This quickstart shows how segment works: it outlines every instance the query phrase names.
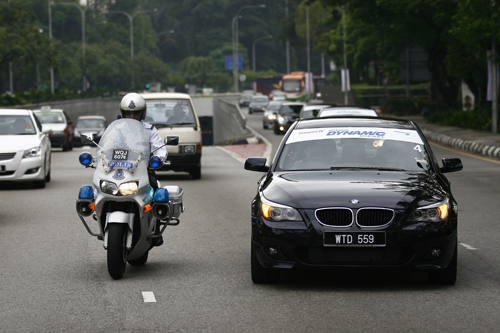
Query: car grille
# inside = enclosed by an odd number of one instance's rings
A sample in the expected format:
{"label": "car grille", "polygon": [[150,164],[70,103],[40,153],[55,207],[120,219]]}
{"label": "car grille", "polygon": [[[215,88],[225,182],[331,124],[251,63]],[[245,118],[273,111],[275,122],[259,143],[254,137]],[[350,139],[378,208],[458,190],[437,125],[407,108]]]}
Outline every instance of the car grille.
{"label": "car grille", "polygon": [[[356,222],[359,226],[366,227],[374,227],[383,226],[391,222],[394,216],[394,211],[389,209],[375,208],[367,208],[358,210],[356,217]],[[349,226],[353,223],[353,212],[347,208],[329,208],[325,209],[320,209],[316,211],[316,219],[325,225],[338,227]]]}
{"label": "car grille", "polygon": [[351,210],[347,209],[341,209],[324,209],[316,211],[316,216],[318,220],[322,223],[326,225],[335,226],[348,226],[352,224],[353,220],[353,215]]}
{"label": "car grille", "polygon": [[387,209],[360,209],[357,213],[357,223],[359,226],[372,227],[382,226],[390,223],[394,216],[394,211]]}
{"label": "car grille", "polygon": [[0,160],[8,160],[13,159],[16,153],[0,153]]}
{"label": "car grille", "polygon": [[340,265],[371,265],[375,266],[380,265],[400,265],[409,261],[414,256],[414,250],[407,248],[386,248],[364,247],[299,247],[295,249],[295,253],[302,262],[313,265],[327,265],[331,264]]}

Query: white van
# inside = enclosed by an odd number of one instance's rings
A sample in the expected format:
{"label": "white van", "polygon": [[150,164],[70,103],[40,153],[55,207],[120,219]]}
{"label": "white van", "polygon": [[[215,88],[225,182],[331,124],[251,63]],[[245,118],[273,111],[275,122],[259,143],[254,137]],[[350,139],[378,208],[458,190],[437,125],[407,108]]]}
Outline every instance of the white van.
{"label": "white van", "polygon": [[156,127],[163,140],[168,136],[179,136],[179,146],[167,146],[168,153],[167,162],[161,170],[167,170],[188,172],[195,179],[201,179],[201,171],[202,135],[199,119],[193,102],[190,95],[182,93],[143,93],[142,95],[146,101],[147,107],[147,111],[145,122],[152,124]]}

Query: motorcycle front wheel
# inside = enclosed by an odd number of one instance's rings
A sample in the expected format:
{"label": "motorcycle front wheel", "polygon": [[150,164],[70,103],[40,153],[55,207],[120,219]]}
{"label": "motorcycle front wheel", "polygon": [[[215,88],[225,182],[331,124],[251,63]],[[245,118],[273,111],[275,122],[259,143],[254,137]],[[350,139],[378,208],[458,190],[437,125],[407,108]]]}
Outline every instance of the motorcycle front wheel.
{"label": "motorcycle front wheel", "polygon": [[124,274],[126,266],[126,259],[127,255],[126,251],[126,247],[127,225],[125,224],[113,223],[108,225],[108,236],[107,259],[108,272],[113,279],[121,279]]}

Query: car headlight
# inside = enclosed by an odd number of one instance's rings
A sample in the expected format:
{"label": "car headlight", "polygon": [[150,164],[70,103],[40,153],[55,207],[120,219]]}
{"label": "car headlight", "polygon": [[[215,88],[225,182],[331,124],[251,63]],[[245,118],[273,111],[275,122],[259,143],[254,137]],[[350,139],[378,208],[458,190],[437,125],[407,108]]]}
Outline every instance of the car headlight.
{"label": "car headlight", "polygon": [[24,151],[23,156],[23,158],[26,158],[37,157],[41,155],[41,147],[34,147]]}
{"label": "car headlight", "polygon": [[261,212],[263,217],[267,220],[275,222],[288,221],[303,221],[302,217],[297,210],[291,207],[271,202],[263,199],[261,203]]}
{"label": "car headlight", "polygon": [[272,120],[276,119],[276,115],[272,114],[270,115],[269,115],[266,117],[270,120]]}
{"label": "car headlight", "polygon": [[195,153],[196,151],[196,146],[194,145],[182,145],[181,147],[181,151],[184,153]]}
{"label": "car headlight", "polygon": [[101,184],[100,184],[102,192],[107,194],[116,195],[118,192],[118,188],[116,184],[112,182],[106,181],[101,181]]}
{"label": "car headlight", "polygon": [[421,221],[426,222],[439,222],[444,220],[448,217],[449,211],[449,201],[445,199],[445,201],[435,204],[419,208],[413,211],[410,216],[409,221],[419,222]]}
{"label": "car headlight", "polygon": [[129,182],[120,184],[118,189],[121,195],[131,195],[137,193],[138,187],[137,182]]}
{"label": "car headlight", "polygon": [[285,118],[283,116],[279,116],[277,119],[280,124],[286,123],[285,122]]}

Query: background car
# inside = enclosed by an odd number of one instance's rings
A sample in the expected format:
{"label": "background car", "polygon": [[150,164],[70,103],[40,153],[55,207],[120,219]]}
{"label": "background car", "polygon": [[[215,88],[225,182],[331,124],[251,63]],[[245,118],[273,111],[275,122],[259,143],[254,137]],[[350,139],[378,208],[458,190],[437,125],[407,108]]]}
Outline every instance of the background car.
{"label": "background car", "polygon": [[270,101],[268,105],[264,111],[263,118],[263,128],[266,129],[272,127],[276,118],[276,115],[282,103],[281,101]]}
{"label": "background car", "polygon": [[239,106],[241,107],[245,107],[249,105],[252,97],[255,94],[251,93],[244,93],[240,96],[239,101]]}
{"label": "background car", "polygon": [[253,95],[251,99],[249,106],[249,114],[251,114],[254,112],[263,112],[268,105],[269,103],[269,97],[266,95]]}
{"label": "background car", "polygon": [[271,166],[266,166],[266,158],[248,158],[245,163],[245,170],[265,172],[264,180],[259,183],[257,193],[251,205],[251,226],[252,230],[251,267],[253,283],[270,283],[279,281],[280,269],[305,268],[338,268],[405,269],[427,272],[430,283],[455,284],[457,269],[457,239],[458,207],[450,189],[450,184],[444,173],[462,170],[460,158],[444,158],[440,167],[426,138],[415,123],[401,119],[362,117],[321,118],[300,120],[294,123],[281,142]]}
{"label": "background car", "polygon": [[293,123],[295,121],[299,118],[300,113],[305,104],[298,102],[283,102],[280,107],[277,113],[276,119],[273,128],[274,134],[282,134],[287,132],[287,131]]}
{"label": "background car", "polygon": [[78,117],[74,131],[74,138],[73,145],[77,147],[82,146],[82,143],[80,139],[80,135],[84,134],[90,137],[97,143],[98,143],[107,126],[107,121],[104,116],[96,115],[87,115]]}
{"label": "background car", "polygon": [[299,116],[300,119],[306,119],[313,118],[317,117],[318,114],[321,109],[332,106],[330,105],[306,105],[302,110]]}
{"label": "background car", "polygon": [[318,117],[342,116],[367,116],[378,117],[377,112],[373,109],[362,108],[356,107],[328,107],[320,110],[317,116]]}
{"label": "background car", "polygon": [[31,110],[11,109],[0,109],[0,181],[31,181],[36,188],[44,188],[51,179],[51,143],[49,139],[50,130],[44,128],[37,118],[33,114]]}
{"label": "background car", "polygon": [[286,99],[286,95],[283,91],[279,90],[275,89],[277,90],[272,90],[270,94],[269,93],[270,100],[275,101],[285,101]]}
{"label": "background car", "polygon": [[167,136],[179,136],[179,144],[176,146],[166,146],[168,152],[167,161],[161,169],[164,171],[170,170],[178,172],[187,172],[191,175],[193,179],[201,179],[201,173],[202,137],[200,123],[195,106],[189,94],[179,93],[146,93],[141,94],[146,101],[147,111],[145,121],[153,125],[157,128],[159,134],[164,141]]}
{"label": "background car", "polygon": [[73,150],[74,132],[74,126],[68,114],[63,109],[51,109],[50,106],[44,106],[39,110],[34,110],[35,115],[43,125],[45,129],[51,130],[52,132],[49,137],[52,145],[52,147],[61,147],[64,151]]}

